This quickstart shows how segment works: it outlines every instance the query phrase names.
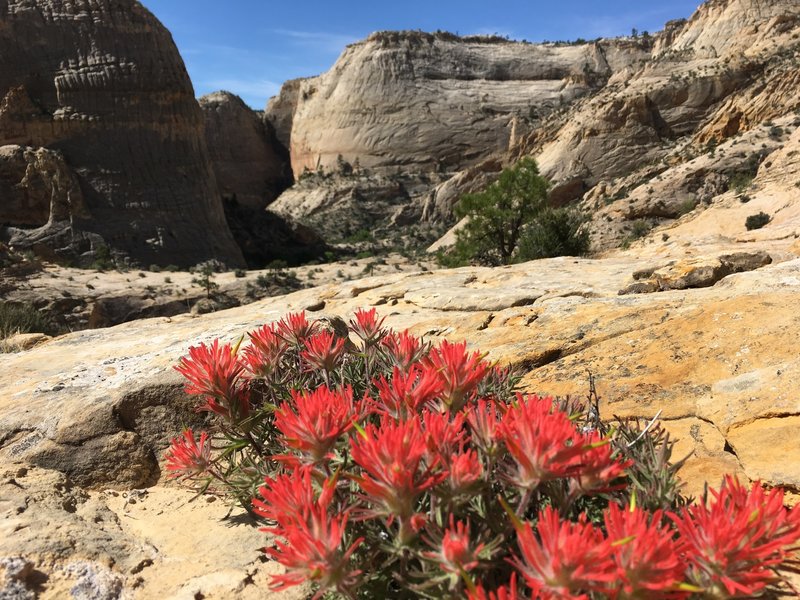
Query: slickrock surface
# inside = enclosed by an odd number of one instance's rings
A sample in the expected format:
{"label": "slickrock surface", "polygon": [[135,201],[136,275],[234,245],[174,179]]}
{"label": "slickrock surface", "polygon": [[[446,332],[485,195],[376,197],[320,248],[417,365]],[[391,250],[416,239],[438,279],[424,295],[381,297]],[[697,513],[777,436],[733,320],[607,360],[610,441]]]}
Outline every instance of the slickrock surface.
{"label": "slickrock surface", "polygon": [[[168,31],[138,1],[74,2],[63,0],[0,0],[0,143],[59,151],[80,185],[80,193],[70,195],[70,203],[58,202],[56,211],[46,213],[39,202],[35,211],[23,210],[4,216],[3,221],[11,226],[0,235],[17,247],[33,247],[44,239],[55,251],[90,261],[99,244],[123,252],[147,265],[154,263],[191,265],[212,256],[236,265],[243,260],[226,224],[203,133],[203,118],[183,63]],[[33,178],[46,179],[51,171],[45,170]]]}
{"label": "slickrock surface", "polygon": [[[3,527],[14,534],[1,536],[0,555],[24,555],[32,564],[23,584],[50,589],[81,577],[121,586],[142,597],[182,598],[198,592],[207,597],[251,597],[275,565],[259,562],[257,550],[265,541],[251,528],[219,520],[225,512],[218,503],[185,503],[187,496],[164,483],[160,460],[170,437],[184,424],[200,421],[172,368],[190,345],[218,338],[234,341],[244,332],[292,311],[309,310],[311,316],[341,315],[347,319],[357,307],[377,306],[389,325],[431,338],[467,339],[472,347],[488,352],[488,358],[522,369],[525,389],[541,393],[586,395],[588,371],[597,375],[602,415],[652,418],[660,410],[664,424],[679,440],[676,457],[692,454],[682,472],[690,492],[699,493],[704,482],[716,485],[726,472],[800,491],[800,439],[794,434],[800,418],[796,387],[800,371],[796,333],[800,325],[800,261],[794,236],[759,241],[688,245],[644,241],[640,247],[602,259],[557,258],[496,269],[469,267],[450,271],[397,273],[314,288],[209,315],[150,319],[102,330],[79,332],[42,342],[30,350],[0,356],[0,461],[4,463]],[[619,294],[621,290],[655,275],[681,282],[667,291]],[[189,547],[200,548],[213,536],[218,565],[186,564]],[[128,495],[145,486],[149,492],[133,506],[104,489],[112,488]],[[37,528],[59,523],[66,537],[36,535]],[[727,263],[742,271],[717,279],[714,269]],[[99,535],[114,539],[110,546],[94,541]],[[79,543],[64,547],[71,536],[79,536]],[[80,534],[89,522],[92,534]]]}

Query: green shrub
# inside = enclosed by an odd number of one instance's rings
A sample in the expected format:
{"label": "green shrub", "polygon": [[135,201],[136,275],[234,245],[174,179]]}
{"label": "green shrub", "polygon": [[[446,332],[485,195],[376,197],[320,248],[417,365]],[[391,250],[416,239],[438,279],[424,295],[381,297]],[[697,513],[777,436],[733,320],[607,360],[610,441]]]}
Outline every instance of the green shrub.
{"label": "green shrub", "polygon": [[631,227],[631,231],[630,235],[633,240],[639,239],[645,236],[652,229],[652,225],[645,220],[639,219],[632,223]]}
{"label": "green shrub", "polygon": [[0,302],[0,339],[4,339],[18,333],[54,333],[55,329],[52,323],[44,314],[29,303],[22,303]]}
{"label": "green shrub", "polygon": [[235,269],[234,272],[234,276],[237,278],[242,278],[246,276],[247,272],[245,269]]}
{"label": "green shrub", "polygon": [[748,231],[762,228],[763,227],[768,224],[771,219],[769,215],[763,212],[759,212],[759,213],[751,215],[746,218],[745,225]]}
{"label": "green shrub", "polygon": [[733,174],[729,183],[729,188],[740,194],[750,187],[754,178],[754,174],[749,172],[744,172],[740,171]]}
{"label": "green shrub", "polygon": [[517,259],[521,261],[560,256],[578,256],[585,255],[589,250],[590,243],[589,232],[585,225],[587,219],[574,209],[564,208],[546,208],[536,218],[526,229],[520,239]]}

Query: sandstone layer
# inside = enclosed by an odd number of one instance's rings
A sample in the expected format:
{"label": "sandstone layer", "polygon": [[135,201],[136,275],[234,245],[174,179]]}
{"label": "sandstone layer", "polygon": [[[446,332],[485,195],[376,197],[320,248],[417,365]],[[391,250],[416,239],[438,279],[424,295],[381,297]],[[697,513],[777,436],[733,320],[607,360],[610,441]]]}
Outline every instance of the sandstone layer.
{"label": "sandstone layer", "polygon": [[[227,227],[203,133],[203,119],[185,68],[168,31],[139,2],[132,0],[109,2],[70,2],[63,0],[1,0],[0,5],[0,53],[4,58],[0,73],[0,143],[59,151],[78,183],[82,201],[52,213],[4,211],[2,237],[17,247],[29,247],[52,237],[50,231],[58,232],[53,248],[58,253],[89,261],[100,245],[145,264],[169,262],[190,265],[213,256],[233,265],[242,263],[242,256]],[[46,170],[37,178],[49,177]]]}
{"label": "sandstone layer", "polygon": [[[784,0],[724,0],[704,3],[689,20],[671,23],[657,37],[649,59],[614,75],[599,93],[576,103],[566,116],[557,116],[519,145],[518,155],[532,153],[538,160],[543,173],[556,183],[556,189],[568,191],[561,200],[583,200],[582,208],[593,216],[594,249],[612,248],[624,240],[636,220],[649,219],[648,226],[670,220],[728,190],[735,175],[747,171],[752,179],[759,163],[797,127],[795,112],[800,105],[796,90],[800,52],[800,6]],[[598,212],[597,198],[612,206]]]}
{"label": "sandstone layer", "polygon": [[275,115],[281,129],[286,130],[287,110],[279,105],[291,104],[290,152],[296,177],[305,170],[335,170],[338,155],[365,168],[453,169],[508,149],[513,116],[536,121],[539,116],[593,90],[616,70],[647,55],[646,44],[616,42],[568,45],[542,45],[513,42],[500,38],[461,38],[447,33],[380,32],[347,47],[332,69],[319,77],[290,82],[290,89],[267,108],[267,116]]}
{"label": "sandstone layer", "polygon": [[[417,223],[424,211],[432,215],[434,188],[459,171],[505,154],[554,111],[563,110],[576,99],[599,90],[614,73],[649,55],[649,40],[602,40],[592,43],[560,44],[531,44],[494,37],[459,37],[443,32],[376,32],[361,42],[348,46],[331,70],[318,77],[290,81],[268,105],[265,116],[274,124],[279,139],[288,146],[296,180],[311,172],[321,177],[286,191],[273,209],[309,223],[347,221],[353,216],[348,203],[356,197],[360,216],[367,217],[367,228],[398,224]],[[386,203],[383,187],[374,185],[374,178],[401,177],[415,181]],[[454,200],[444,200],[440,204],[450,209]],[[477,183],[472,176],[457,181]],[[355,183],[350,172],[362,175]],[[349,188],[353,193],[340,194],[341,188]],[[453,196],[453,189],[442,195]]]}

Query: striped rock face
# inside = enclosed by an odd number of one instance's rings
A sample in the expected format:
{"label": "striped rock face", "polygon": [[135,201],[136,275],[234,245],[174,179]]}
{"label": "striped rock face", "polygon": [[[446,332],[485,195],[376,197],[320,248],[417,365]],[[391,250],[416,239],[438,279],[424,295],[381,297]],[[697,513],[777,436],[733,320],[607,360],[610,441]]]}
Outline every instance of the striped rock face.
{"label": "striped rock face", "polygon": [[[54,251],[76,258],[102,245],[146,264],[156,263],[189,265],[214,257],[236,265],[243,260],[226,224],[204,137],[203,121],[188,74],[168,31],[138,2],[131,0],[69,2],[65,0],[1,0],[0,5],[0,53],[4,57],[0,75],[0,144],[47,148],[59,152],[79,182],[80,209],[55,214],[18,210],[2,219],[9,227],[2,236],[15,246],[23,247],[42,242]],[[54,235],[67,226],[71,235]]]}

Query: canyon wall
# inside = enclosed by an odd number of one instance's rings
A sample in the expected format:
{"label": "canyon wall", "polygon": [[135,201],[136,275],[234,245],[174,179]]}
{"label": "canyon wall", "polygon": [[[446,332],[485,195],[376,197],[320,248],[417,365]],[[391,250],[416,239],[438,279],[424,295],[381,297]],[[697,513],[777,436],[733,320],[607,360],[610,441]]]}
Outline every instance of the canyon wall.
{"label": "canyon wall", "polygon": [[[53,253],[75,260],[90,260],[100,245],[143,264],[166,263],[189,265],[214,257],[233,265],[242,264],[242,255],[227,227],[204,137],[203,118],[185,67],[170,34],[147,9],[134,0],[0,0],[0,144],[57,151],[78,181],[81,199],[80,209],[63,214],[11,214],[6,206],[0,236],[13,245],[25,248],[47,239]],[[57,244],[48,232],[58,230]]]}

